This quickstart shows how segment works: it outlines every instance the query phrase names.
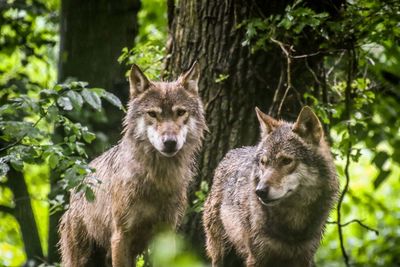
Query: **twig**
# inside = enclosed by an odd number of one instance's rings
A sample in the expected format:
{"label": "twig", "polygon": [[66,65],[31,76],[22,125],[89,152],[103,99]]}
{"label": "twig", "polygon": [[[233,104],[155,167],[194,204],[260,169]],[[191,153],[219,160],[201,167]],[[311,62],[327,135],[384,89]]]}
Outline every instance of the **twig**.
{"label": "twig", "polygon": [[[379,235],[379,231],[378,230],[371,227],[363,223],[362,220],[357,219],[353,219],[345,223],[340,224],[340,227],[344,227],[354,223],[360,224],[359,225],[369,231],[371,231],[375,233],[377,235]],[[338,224],[337,221],[327,221],[327,224]]]}
{"label": "twig", "polygon": [[[4,151],[12,147],[13,147],[21,142],[26,137],[28,133],[26,133],[17,140],[13,143],[12,143],[5,147],[0,149],[0,152]],[[47,116],[49,108],[50,107],[56,103],[54,101],[43,113],[39,118],[33,125],[33,128],[35,128],[42,119]],[[64,94],[63,92],[62,94]]]}
{"label": "twig", "polygon": [[313,69],[309,66],[307,58],[305,61],[305,65],[307,69],[308,70],[309,70],[317,84],[320,85],[321,85],[321,82],[318,78],[316,74]]}
{"label": "twig", "polygon": [[[345,185],[340,195],[339,200],[337,206],[337,222],[340,245],[345,264],[348,267],[350,266],[349,257],[346,251],[344,243],[344,238],[342,230],[341,217],[341,207],[345,196],[349,189],[350,177],[349,170],[351,159],[350,160],[352,149],[352,143],[353,142],[349,141],[346,154],[346,161],[344,173],[345,173]],[[349,61],[349,65],[348,72],[347,83],[345,91],[345,116],[348,121],[347,124],[347,128],[349,135],[351,132],[351,127],[350,123],[351,113],[351,84],[353,77],[353,70],[355,61],[354,54],[354,50],[348,50],[350,58]]]}
{"label": "twig", "polygon": [[0,205],[0,212],[4,212],[9,214],[13,214],[14,210],[14,208],[8,206],[2,205]]}
{"label": "twig", "polygon": [[344,52],[340,54],[339,58],[335,61],[333,65],[326,73],[326,78],[328,79],[331,73],[336,67],[340,62],[345,53]]}
{"label": "twig", "polygon": [[280,92],[282,86],[284,74],[284,71],[282,67],[281,66],[281,70],[279,79],[277,87],[274,94],[273,101],[270,107],[268,114],[274,116],[278,114],[272,114],[273,108],[274,110],[275,103],[279,102],[278,101],[279,92]]}
{"label": "twig", "polygon": [[205,105],[204,109],[206,112],[207,113],[208,113],[208,109],[213,102],[217,99],[219,98],[223,88],[221,86],[218,91]]}
{"label": "twig", "polygon": [[[5,147],[0,149],[0,153],[1,152],[10,148],[13,147],[21,142],[27,135],[27,133],[26,133],[14,142]],[[47,115],[47,111],[33,124],[33,128],[35,128],[40,121]]]}
{"label": "twig", "polygon": [[290,54],[291,47],[289,47],[290,50],[287,50],[284,44],[281,42],[273,38],[270,38],[272,42],[273,42],[279,45],[283,53],[285,54],[287,62],[287,71],[286,69],[287,78],[286,83],[287,81],[287,86],[285,90],[284,94],[280,103],[278,109],[277,115],[280,116],[283,105],[286,98],[290,89],[293,88],[291,78],[291,58]]}

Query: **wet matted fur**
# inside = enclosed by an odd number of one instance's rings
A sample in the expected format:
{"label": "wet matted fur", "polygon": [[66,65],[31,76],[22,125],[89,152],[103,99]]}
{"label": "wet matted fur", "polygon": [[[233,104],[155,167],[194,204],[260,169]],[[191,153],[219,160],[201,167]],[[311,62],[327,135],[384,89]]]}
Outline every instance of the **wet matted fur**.
{"label": "wet matted fur", "polygon": [[70,207],[62,217],[60,226],[62,265],[68,267],[101,266],[106,264],[105,260],[114,267],[130,267],[135,265],[135,257],[145,249],[155,232],[162,227],[175,228],[179,223],[186,209],[188,187],[193,175],[196,153],[201,147],[204,131],[206,127],[202,104],[198,92],[199,67],[195,63],[189,71],[183,74],[175,82],[150,82],[137,66],[133,66],[130,75],[130,99],[126,116],[124,120],[124,133],[119,143],[92,161],[90,165],[97,170],[92,177],[87,177],[85,181],[94,183],[94,178],[102,182],[94,187],[96,199],[89,203],[81,193],[71,192]]}
{"label": "wet matted fur", "polygon": [[207,242],[206,246],[208,254],[212,260],[212,267],[224,266],[224,258],[232,249],[241,256],[246,266],[291,267],[312,267],[313,257],[320,243],[327,217],[336,199],[339,186],[335,168],[329,147],[325,141],[323,131],[319,120],[310,108],[304,107],[295,123],[276,120],[256,109],[262,132],[260,142],[255,146],[231,150],[221,162],[215,172],[212,188],[205,204],[203,218]]}

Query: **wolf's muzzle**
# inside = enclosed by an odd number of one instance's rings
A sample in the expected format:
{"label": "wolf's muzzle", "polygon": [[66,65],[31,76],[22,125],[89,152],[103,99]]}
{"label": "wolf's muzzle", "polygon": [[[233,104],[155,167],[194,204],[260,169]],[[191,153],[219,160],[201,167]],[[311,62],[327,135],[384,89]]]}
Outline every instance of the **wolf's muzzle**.
{"label": "wolf's muzzle", "polygon": [[256,194],[262,201],[267,202],[268,202],[269,188],[269,186],[262,186],[258,185],[256,189]]}
{"label": "wolf's muzzle", "polygon": [[168,136],[168,137],[163,138],[163,152],[168,153],[172,153],[176,151],[177,149],[177,141],[175,137]]}

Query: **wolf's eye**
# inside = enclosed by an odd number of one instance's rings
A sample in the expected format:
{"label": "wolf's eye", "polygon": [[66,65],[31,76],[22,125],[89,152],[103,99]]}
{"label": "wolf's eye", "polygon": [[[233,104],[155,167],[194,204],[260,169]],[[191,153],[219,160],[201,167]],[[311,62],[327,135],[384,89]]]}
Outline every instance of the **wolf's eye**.
{"label": "wolf's eye", "polygon": [[282,166],[291,164],[293,161],[293,159],[288,157],[281,157],[280,162]]}
{"label": "wolf's eye", "polygon": [[186,114],[186,110],[182,109],[178,109],[177,112],[177,116],[182,116]]}
{"label": "wolf's eye", "polygon": [[155,111],[148,111],[147,113],[150,117],[155,118],[157,117],[157,115]]}

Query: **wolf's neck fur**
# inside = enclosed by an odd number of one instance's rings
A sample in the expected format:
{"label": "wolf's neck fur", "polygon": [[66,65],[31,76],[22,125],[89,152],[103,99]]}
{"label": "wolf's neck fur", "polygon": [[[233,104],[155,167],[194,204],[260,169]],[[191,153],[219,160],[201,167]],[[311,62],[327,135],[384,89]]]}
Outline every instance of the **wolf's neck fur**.
{"label": "wolf's neck fur", "polygon": [[[127,151],[127,157],[130,157],[128,161],[136,164],[142,166],[143,174],[149,179],[161,180],[174,178],[175,179],[185,178],[186,181],[191,179],[194,162],[194,155],[196,151],[196,147],[185,144],[179,152],[174,157],[166,157],[162,155],[146,140],[141,140],[124,135],[119,145],[124,147],[123,151]],[[126,166],[120,166],[124,168]]]}
{"label": "wolf's neck fur", "polygon": [[323,228],[324,222],[327,216],[325,209],[326,205],[329,205],[329,201],[322,195],[316,198],[305,205],[299,205],[299,203],[283,203],[280,205],[269,207],[265,207],[265,211],[267,214],[267,219],[265,229],[271,237],[287,242],[292,243],[302,242],[316,238],[320,239]]}

